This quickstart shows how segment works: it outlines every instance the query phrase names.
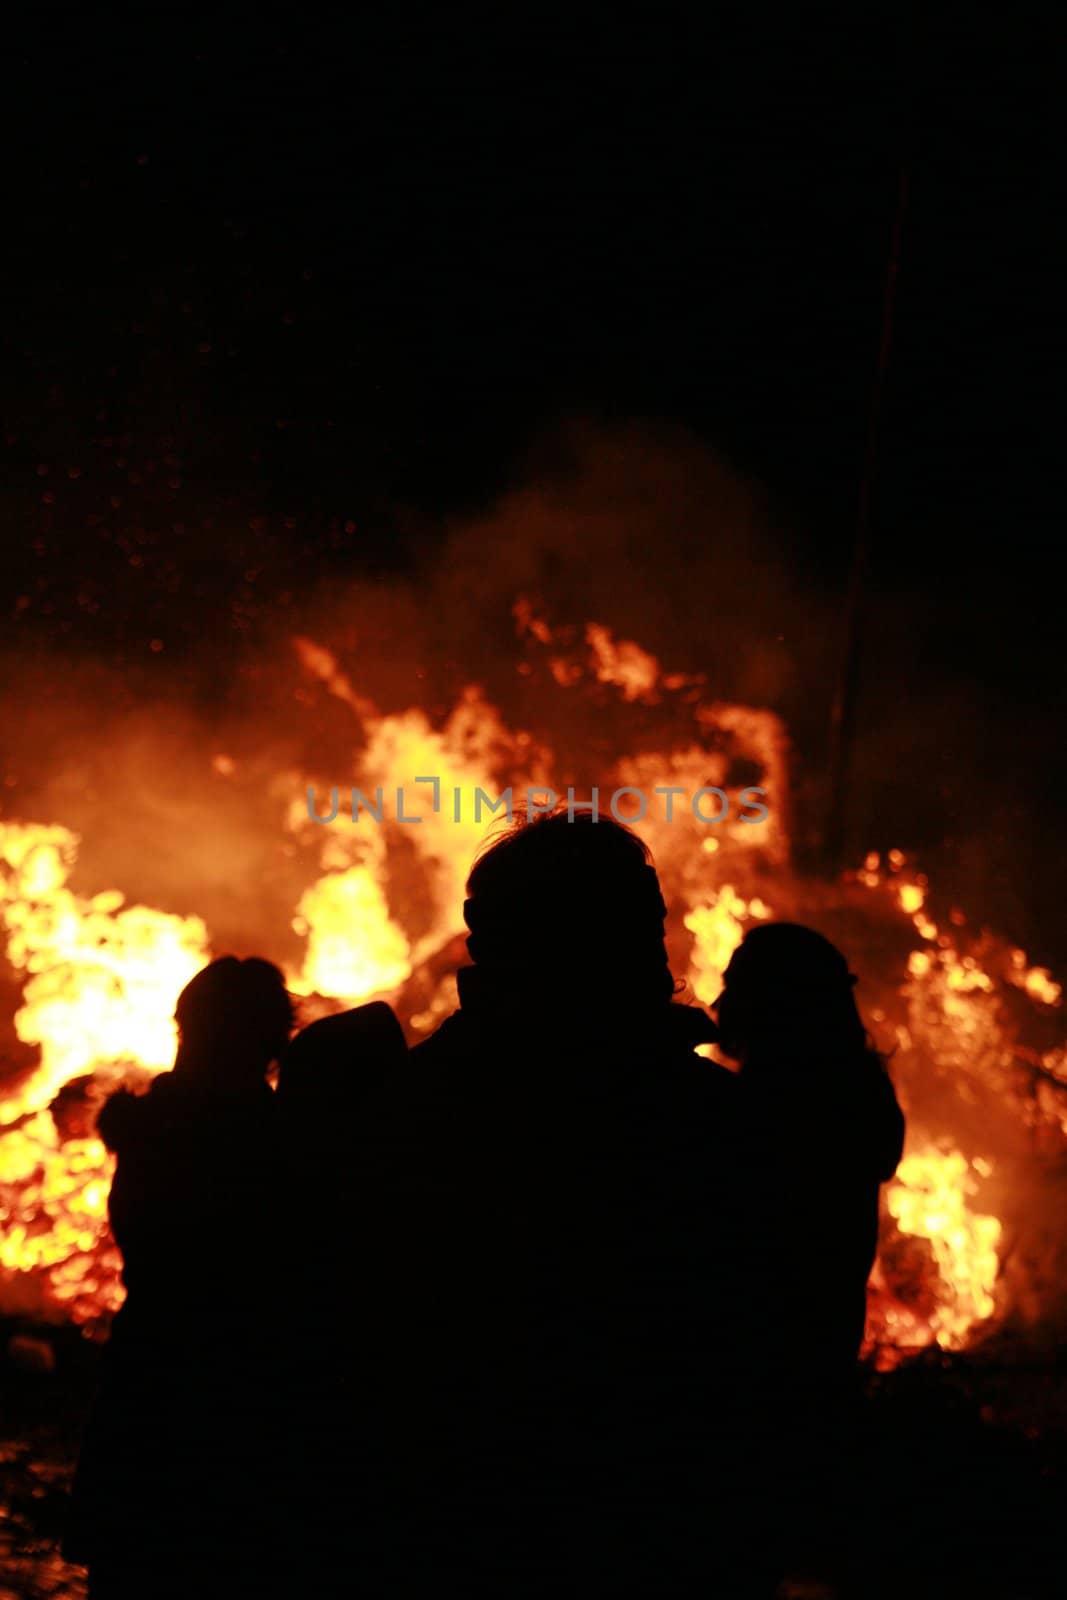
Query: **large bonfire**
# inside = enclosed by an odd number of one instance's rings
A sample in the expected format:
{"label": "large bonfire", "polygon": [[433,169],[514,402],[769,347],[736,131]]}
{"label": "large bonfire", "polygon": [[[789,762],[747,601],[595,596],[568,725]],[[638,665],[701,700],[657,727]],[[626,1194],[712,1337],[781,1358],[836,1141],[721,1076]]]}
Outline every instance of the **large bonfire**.
{"label": "large bonfire", "polygon": [[[595,624],[560,634],[527,603],[516,605],[517,626],[560,696],[599,695],[611,733],[583,772],[572,771],[544,740],[511,727],[475,686],[441,719],[415,709],[385,715],[356,687],[331,652],[307,639],[295,640],[297,670],[337,700],[337,716],[352,719],[351,771],[288,773],[280,784],[277,823],[307,866],[306,886],[290,908],[291,927],[253,929],[248,945],[269,956],[302,944],[300,960],[281,958],[307,1017],[382,996],[394,1003],[413,1041],[425,1036],[454,1004],[454,972],[461,959],[463,880],[490,821],[475,796],[526,795],[630,791],[618,809],[651,844],[665,887],[673,965],[695,1001],[712,1003],[731,953],[752,923],[777,916],[808,922],[842,943],[861,979],[859,995],[877,1043],[886,1051],[910,1123],[906,1157],[886,1192],[881,1247],[872,1283],[869,1347],[884,1363],[932,1346],[959,1351],[1001,1327],[1024,1327],[1044,1315],[1043,1286],[1060,1245],[1038,1200],[1067,1137],[1067,1057],[1058,1030],[1059,986],[1015,947],[969,926],[964,908],[938,905],[935,887],[898,851],[870,856],[835,884],[803,878],[790,867],[788,744],[773,712],[713,701],[699,679],[664,673],[655,657]],[[41,820],[0,821],[0,906],[13,1015],[0,1044],[0,1312],[75,1322],[99,1336],[122,1299],[118,1258],[106,1224],[111,1162],[93,1127],[96,1108],[113,1085],[166,1071],[173,1061],[175,996],[216,951],[204,920],[138,904],[103,882],[93,894],[71,888],[80,840],[69,828]],[[729,799],[721,822],[695,813],[689,797],[713,787]],[[766,819],[743,821],[743,790],[762,790]],[[677,805],[649,804],[640,821],[641,799],[673,787]],[[350,809],[352,788],[381,811]],[[197,839],[190,839],[188,873],[195,880]],[[333,786],[340,797],[334,822],[328,800]],[[229,758],[204,753],[224,773]]]}

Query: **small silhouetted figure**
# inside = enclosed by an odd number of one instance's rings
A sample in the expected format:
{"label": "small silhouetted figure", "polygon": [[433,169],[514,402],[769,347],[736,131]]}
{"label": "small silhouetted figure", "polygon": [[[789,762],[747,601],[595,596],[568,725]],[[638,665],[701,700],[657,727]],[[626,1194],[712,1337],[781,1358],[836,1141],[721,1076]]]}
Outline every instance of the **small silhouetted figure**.
{"label": "small silhouetted figure", "polygon": [[711,1019],[675,1002],[664,942],[665,905],[646,848],[632,832],[607,820],[561,814],[517,825],[475,863],[464,908],[472,965],[458,973],[460,1008],[412,1056],[383,1107],[365,1209],[378,1251],[368,1263],[381,1462],[366,1503],[361,1549],[375,1551],[375,1593],[614,1597],[749,1592],[721,1581],[735,1552],[727,1494],[736,1445],[726,1406],[730,1229],[722,1219],[722,1155],[734,1079],[694,1053]]}
{"label": "small silhouetted figure", "polygon": [[181,992],[175,1013],[180,1041],[173,1071],[157,1078],[142,1097],[121,1090],[101,1109],[98,1131],[117,1159],[109,1206],[128,1296],[113,1325],[100,1397],[84,1443],[75,1490],[70,1555],[89,1564],[92,1597],[261,1594],[273,1536],[270,1506],[280,1444],[273,1393],[277,1331],[277,1148],[274,1095],[265,1075],[282,1054],[293,1022],[282,974],[266,960],[225,957],[206,966]]}
{"label": "small silhouetted figure", "polygon": [[795,1563],[830,1570],[839,1563],[856,1363],[864,1332],[867,1282],[876,1254],[880,1185],[892,1177],[902,1153],[904,1120],[883,1061],[870,1043],[853,997],[855,978],[837,948],[813,929],[779,922],[750,930],[728,965],[717,1007],[719,1048],[738,1063],[739,1128],[736,1155],[746,1201],[748,1270],[742,1305],[752,1358],[754,1460],[766,1503],[765,1534]]}
{"label": "small silhouetted figure", "polygon": [[391,1075],[403,1070],[408,1050],[401,1026],[388,1004],[376,1002],[312,1022],[293,1038],[280,1064],[277,1097],[287,1201],[281,1236],[286,1246],[288,1295],[279,1379],[288,1440],[283,1515],[286,1537],[285,1566],[292,1594],[349,1594],[362,1580],[352,1547],[353,1509],[363,1498],[365,1420],[360,1403],[359,1352],[364,1312],[361,1261],[366,1219],[360,1207],[358,1189],[366,1141],[374,1136],[376,1102]]}

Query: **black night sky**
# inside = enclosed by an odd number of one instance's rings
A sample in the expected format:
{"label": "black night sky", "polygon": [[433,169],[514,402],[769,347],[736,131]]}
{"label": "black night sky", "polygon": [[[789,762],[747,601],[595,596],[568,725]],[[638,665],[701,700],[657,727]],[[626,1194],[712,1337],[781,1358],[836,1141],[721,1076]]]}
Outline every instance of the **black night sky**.
{"label": "black night sky", "polygon": [[924,685],[949,681],[971,709],[966,818],[987,809],[1013,881],[991,894],[1049,956],[1067,875],[1060,863],[1063,675],[1057,474],[1053,472],[1054,165],[1051,10],[916,30],[907,8],[862,8],[849,20],[702,7],[557,26],[533,11],[476,25],[445,11],[431,23],[288,15],[200,20],[175,8],[142,9],[134,20],[45,8],[10,48],[3,300],[5,693],[16,694],[19,660],[41,650],[110,663],[136,691],[161,692],[176,672],[216,684],[276,627],[278,597],[330,581],[414,573],[448,521],[476,514],[522,476],[562,418],[683,428],[758,485],[797,581],[844,598],[899,172],[911,175],[878,466],[859,702],[909,705],[922,726]]}

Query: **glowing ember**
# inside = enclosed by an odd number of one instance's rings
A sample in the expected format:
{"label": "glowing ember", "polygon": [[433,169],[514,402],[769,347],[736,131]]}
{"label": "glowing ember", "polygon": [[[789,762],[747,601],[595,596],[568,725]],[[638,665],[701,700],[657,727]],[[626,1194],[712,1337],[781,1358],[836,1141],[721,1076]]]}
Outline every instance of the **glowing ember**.
{"label": "glowing ember", "polygon": [[1052,979],[1048,969],[1028,967],[1025,951],[1016,949],[1012,952],[1010,969],[1007,974],[1008,980],[1024,990],[1033,999],[1047,1006],[1058,1006],[1062,997],[1062,987]]}
{"label": "glowing ember", "polygon": [[586,637],[593,653],[597,678],[602,682],[615,685],[621,689],[625,701],[653,698],[659,678],[659,665],[656,659],[633,642],[623,641],[616,643],[609,630],[601,625],[591,623],[587,626]]}

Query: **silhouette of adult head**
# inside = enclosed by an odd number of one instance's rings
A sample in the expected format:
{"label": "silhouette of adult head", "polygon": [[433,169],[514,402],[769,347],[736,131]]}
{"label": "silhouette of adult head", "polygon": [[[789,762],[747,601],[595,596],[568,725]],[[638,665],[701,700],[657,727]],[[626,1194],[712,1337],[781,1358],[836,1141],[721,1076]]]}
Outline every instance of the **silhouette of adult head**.
{"label": "silhouette of adult head", "polygon": [[337,1115],[343,1119],[346,1113],[358,1110],[408,1052],[403,1031],[389,1004],[375,1002],[312,1022],[293,1038],[282,1060],[278,1082],[278,1098],[287,1115],[302,1118]]}
{"label": "silhouette of adult head", "polygon": [[464,915],[469,931],[467,948],[483,989],[535,1016],[565,1011],[570,1015],[650,1016],[669,1005],[674,992],[664,941],[666,909],[648,848],[629,828],[608,818],[562,812],[531,818],[523,816],[477,860],[468,878]]}
{"label": "silhouette of adult head", "polygon": [[801,925],[783,922],[763,924],[749,931],[731,959],[724,975],[724,987],[716,1003],[720,1047],[726,1055],[743,1063],[778,1057],[816,1055],[829,1059],[843,1057],[868,1050],[867,1035],[852,994],[856,981],[843,954],[819,932]]}
{"label": "silhouette of adult head", "polygon": [[245,1086],[263,1079],[271,1063],[280,1059],[293,1027],[293,1010],[281,971],[264,959],[227,956],[215,960],[197,974],[181,992],[174,1011],[180,1037],[174,1072],[203,1086],[221,1090]]}

